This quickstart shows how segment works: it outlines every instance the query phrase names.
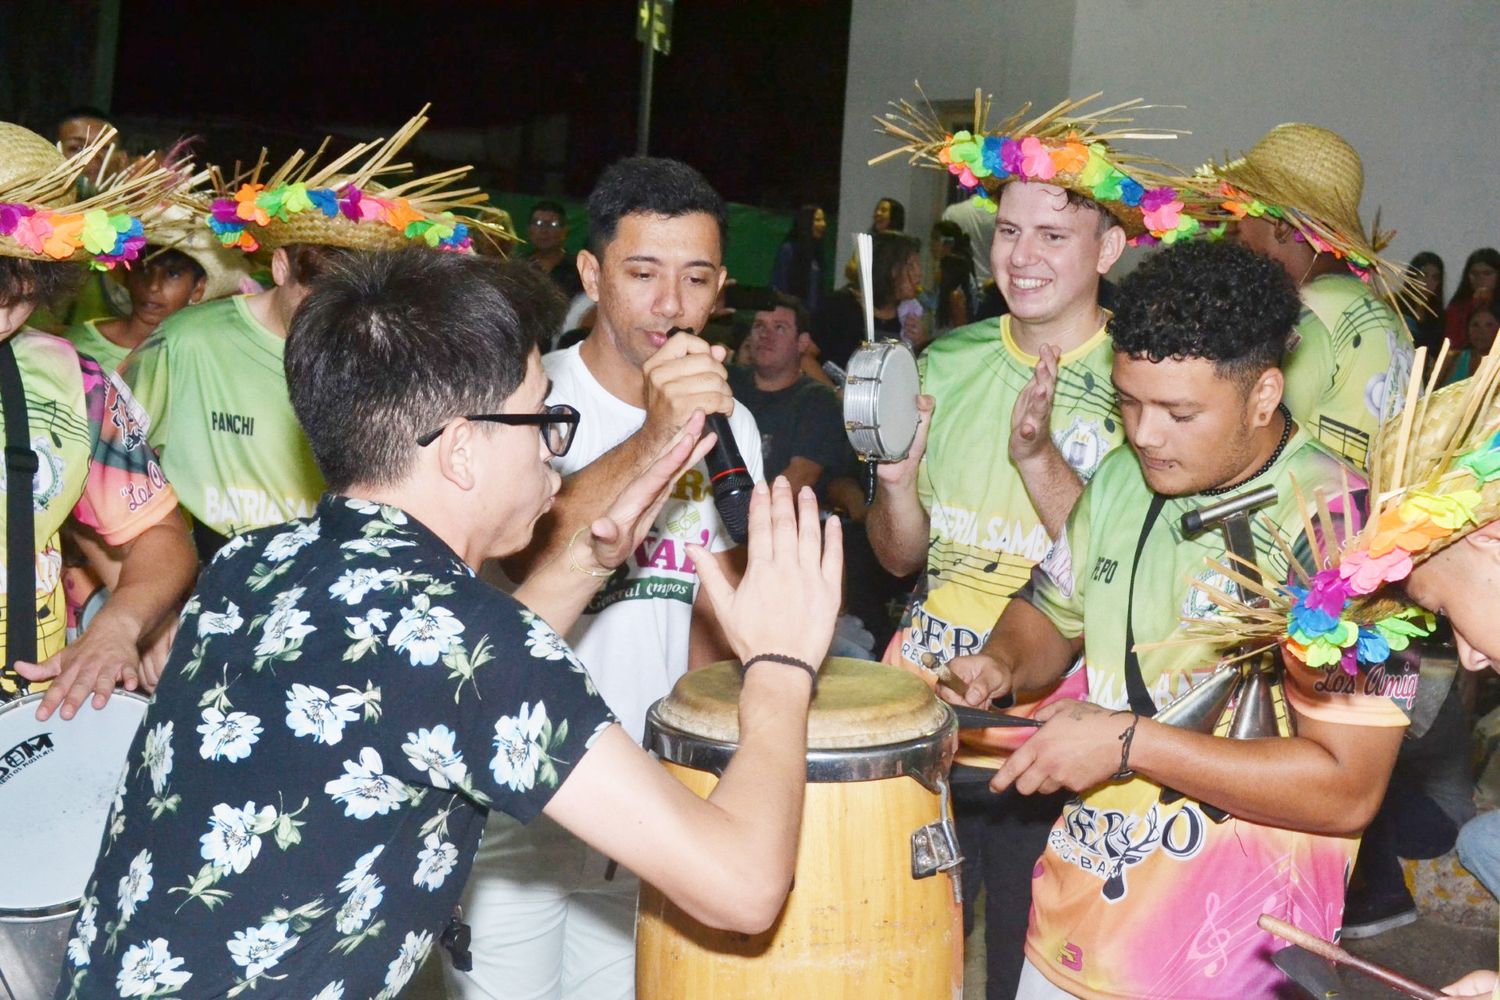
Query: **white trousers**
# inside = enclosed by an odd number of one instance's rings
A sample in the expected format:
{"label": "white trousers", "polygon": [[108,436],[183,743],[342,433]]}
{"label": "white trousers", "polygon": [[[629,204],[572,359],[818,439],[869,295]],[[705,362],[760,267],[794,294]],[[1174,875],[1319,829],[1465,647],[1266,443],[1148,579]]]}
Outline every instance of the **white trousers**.
{"label": "white trousers", "polygon": [[1024,963],[1018,983],[1016,1000],[1076,1000],[1075,995],[1056,986],[1049,980],[1027,959]]}
{"label": "white trousers", "polygon": [[639,880],[625,868],[615,867],[612,880],[604,878],[610,861],[543,815],[525,827],[499,811],[491,811],[463,900],[464,918],[472,930],[473,971],[464,973],[444,962],[449,997],[458,1000],[633,1000],[635,965],[634,929]]}

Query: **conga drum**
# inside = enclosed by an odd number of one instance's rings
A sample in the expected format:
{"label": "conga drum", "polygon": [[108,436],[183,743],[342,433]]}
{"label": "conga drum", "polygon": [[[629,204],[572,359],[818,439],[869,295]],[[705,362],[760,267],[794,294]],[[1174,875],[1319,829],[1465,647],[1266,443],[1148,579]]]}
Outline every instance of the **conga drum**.
{"label": "conga drum", "polygon": [[[954,714],[917,677],[899,668],[849,659],[832,659],[824,666],[809,714],[806,793],[793,886],[781,914],[771,928],[758,936],[712,929],[691,918],[650,885],[642,884],[637,929],[637,993],[641,1000],[815,998],[819,1000],[962,998],[962,935],[958,845],[952,825],[946,771],[956,737]],[[648,714],[647,743],[675,777],[700,796],[708,797],[737,747],[740,680],[736,663],[720,663],[687,674]]]}

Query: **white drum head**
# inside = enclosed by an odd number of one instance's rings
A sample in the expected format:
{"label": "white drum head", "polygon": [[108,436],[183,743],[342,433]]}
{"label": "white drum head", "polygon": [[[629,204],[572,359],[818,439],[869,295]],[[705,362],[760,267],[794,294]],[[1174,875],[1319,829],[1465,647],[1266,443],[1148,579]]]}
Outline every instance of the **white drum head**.
{"label": "white drum head", "polygon": [[917,364],[911,352],[902,345],[894,345],[885,357],[880,376],[881,382],[877,400],[876,416],[881,449],[888,456],[904,459],[914,439],[918,420],[916,400],[920,390]]}
{"label": "white drum head", "polygon": [[0,844],[33,845],[31,863],[9,866],[0,883],[0,919],[9,911],[46,911],[80,899],[92,873],[107,818],[127,760],[128,751],[146,711],[147,699],[129,692],[116,691],[102,711],[85,704],[73,719],[65,722],[56,713],[45,723],[34,718],[41,694],[29,695],[0,706]]}

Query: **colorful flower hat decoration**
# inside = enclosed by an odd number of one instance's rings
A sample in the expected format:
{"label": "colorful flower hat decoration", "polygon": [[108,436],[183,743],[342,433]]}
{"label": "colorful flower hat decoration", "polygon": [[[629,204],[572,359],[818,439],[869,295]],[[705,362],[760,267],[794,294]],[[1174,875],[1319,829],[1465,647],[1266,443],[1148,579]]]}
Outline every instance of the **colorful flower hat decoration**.
{"label": "colorful flower hat decoration", "polygon": [[0,255],[40,261],[87,262],[92,269],[107,270],[136,261],[147,243],[141,215],[162,203],[183,180],[179,173],[155,165],[133,168],[119,176],[99,179],[99,193],[83,201],[76,201],[76,184],[97,152],[114,140],[114,131],[108,128],[84,149],[67,159],[44,137],[14,124],[0,122]]}
{"label": "colorful flower hat decoration", "polygon": [[[1361,157],[1346,140],[1333,131],[1303,122],[1277,125],[1242,156],[1221,165],[1208,163],[1192,177],[1178,182],[1197,189],[1201,196],[1216,199],[1221,217],[1238,221],[1248,217],[1282,221],[1292,227],[1297,237],[1322,253],[1329,253],[1346,263],[1354,273],[1373,285],[1397,308],[1407,269],[1379,256],[1396,234],[1381,230],[1378,213],[1373,227],[1367,232],[1358,212],[1365,182]],[[1420,310],[1424,306],[1414,299],[1408,304]]]}
{"label": "colorful flower hat decoration", "polygon": [[472,169],[466,166],[393,183],[393,177],[410,172],[410,164],[391,162],[427,122],[426,107],[389,138],[360,144],[323,166],[318,165],[323,149],[308,158],[301,151],[264,179],[265,155],[251,172],[226,183],[215,171],[217,194],[206,207],[204,219],[222,246],[250,252],[296,244],[309,244],[361,250],[381,250],[420,246],[451,252],[473,252],[476,236],[493,249],[515,240],[506,213],[487,204],[488,196],[478,187],[454,187]]}
{"label": "colorful flower hat decoration", "polygon": [[1127,154],[1111,146],[1122,139],[1175,139],[1177,132],[1126,128],[1134,121],[1120,112],[1144,106],[1139,99],[1085,113],[1084,107],[1101,96],[1097,93],[1078,100],[1064,100],[1038,116],[1027,118],[1029,103],[997,126],[989,127],[990,99],[976,89],[973,128],[949,133],[930,106],[920,109],[905,100],[892,105],[897,110],[875,119],[883,132],[904,142],[901,146],[869,161],[872,165],[895,155],[908,154],[912,162],[943,169],[953,175],[965,190],[985,197],[993,211],[994,197],[1005,184],[1018,180],[1050,184],[1092,199],[1118,221],[1133,244],[1167,243],[1201,234],[1210,204],[1190,189],[1179,189],[1167,181],[1166,164]]}
{"label": "colorful flower hat decoration", "polygon": [[1253,596],[1241,602],[1221,593],[1213,595],[1224,615],[1187,626],[1184,636],[1255,651],[1280,643],[1292,657],[1313,668],[1354,673],[1371,669],[1433,630],[1433,616],[1405,599],[1399,586],[1418,565],[1479,527],[1500,517],[1500,350],[1487,355],[1471,379],[1433,391],[1446,354],[1445,344],[1423,394],[1420,381],[1425,351],[1419,349],[1402,411],[1383,425],[1372,448],[1368,514],[1361,528],[1340,546],[1318,542],[1333,537],[1330,508],[1357,509],[1349,490],[1332,502],[1323,496],[1303,500],[1304,520],[1316,565],[1305,567],[1292,560],[1297,583],[1279,589],[1242,584]]}

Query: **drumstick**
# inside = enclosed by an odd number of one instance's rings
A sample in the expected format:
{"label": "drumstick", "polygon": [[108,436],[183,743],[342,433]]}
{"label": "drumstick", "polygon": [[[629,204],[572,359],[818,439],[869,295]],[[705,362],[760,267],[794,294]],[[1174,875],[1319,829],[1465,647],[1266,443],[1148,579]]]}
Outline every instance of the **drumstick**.
{"label": "drumstick", "polygon": [[865,322],[866,342],[871,343],[875,342],[873,290],[873,236],[868,233],[855,233],[856,253],[859,264],[860,285],[862,296],[863,313]]}
{"label": "drumstick", "polygon": [[921,665],[936,674],[939,683],[953,691],[961,697],[967,696],[968,684],[952,672],[946,664],[940,661],[930,652],[923,652],[920,658]]}
{"label": "drumstick", "polygon": [[1413,981],[1393,971],[1349,953],[1339,946],[1268,914],[1261,914],[1258,923],[1261,928],[1334,963],[1347,966],[1394,989],[1421,1000],[1445,1000],[1446,994]]}

